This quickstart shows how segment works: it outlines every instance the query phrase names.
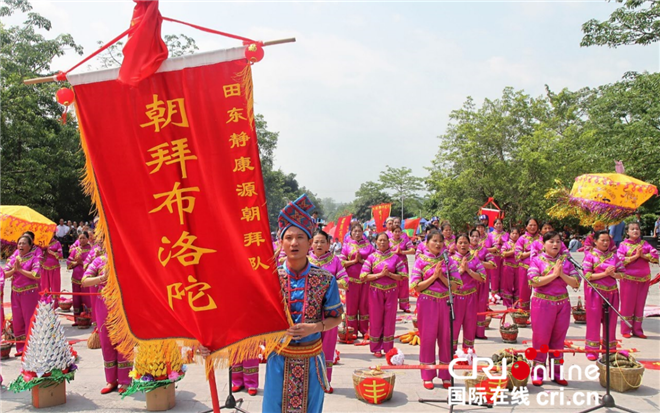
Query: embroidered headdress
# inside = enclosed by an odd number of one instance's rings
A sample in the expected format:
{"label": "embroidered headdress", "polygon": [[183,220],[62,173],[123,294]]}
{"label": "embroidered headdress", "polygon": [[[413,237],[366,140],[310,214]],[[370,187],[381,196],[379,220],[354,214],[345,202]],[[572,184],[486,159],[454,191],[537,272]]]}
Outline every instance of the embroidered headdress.
{"label": "embroidered headdress", "polygon": [[289,227],[295,226],[303,230],[311,239],[315,226],[310,214],[315,207],[305,193],[300,197],[283,208],[278,217],[279,237],[283,238],[284,234]]}

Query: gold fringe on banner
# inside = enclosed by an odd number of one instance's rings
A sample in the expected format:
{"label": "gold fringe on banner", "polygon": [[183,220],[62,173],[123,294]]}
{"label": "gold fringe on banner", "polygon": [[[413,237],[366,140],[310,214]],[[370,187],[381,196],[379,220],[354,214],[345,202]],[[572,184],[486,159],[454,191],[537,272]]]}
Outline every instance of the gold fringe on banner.
{"label": "gold fringe on banner", "polygon": [[[106,321],[110,339],[119,351],[129,360],[133,359],[136,345],[154,340],[140,340],[135,337],[129,326],[122,302],[121,289],[117,279],[111,245],[112,241],[108,235],[107,222],[94,171],[84,130],[82,126],[81,113],[78,109],[76,101],[76,114],[79,119],[79,126],[82,148],[86,159],[82,182],[84,192],[91,198],[92,204],[98,212],[99,218],[95,231],[96,242],[102,245],[108,256],[107,272],[108,278],[102,294],[108,309],[108,317]],[[216,351],[206,358],[196,357],[196,362],[205,364],[207,377],[212,368],[226,368],[248,358],[257,358],[261,352],[260,345],[264,346],[266,355],[287,345],[292,338],[283,331],[270,333],[246,338]],[[250,64],[246,62],[246,67],[236,74],[235,80],[239,80],[245,92],[250,123],[254,129],[253,88]],[[165,346],[177,345],[190,347],[196,350],[201,344],[195,339],[170,338],[161,340]],[[294,324],[283,297],[282,302],[289,325]]]}

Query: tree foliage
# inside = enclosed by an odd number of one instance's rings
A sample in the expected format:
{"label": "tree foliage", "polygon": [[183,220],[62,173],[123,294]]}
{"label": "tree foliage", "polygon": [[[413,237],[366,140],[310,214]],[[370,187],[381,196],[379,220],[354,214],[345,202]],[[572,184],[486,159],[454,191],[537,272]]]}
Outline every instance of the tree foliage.
{"label": "tree foliage", "polygon": [[[547,88],[544,96],[533,98],[521,91],[506,88],[500,98],[494,100],[486,99],[480,108],[469,97],[461,109],[451,112],[447,134],[440,136],[440,149],[433,163],[427,183],[431,195],[427,203],[427,210],[449,220],[460,228],[475,221],[479,208],[490,196],[504,209],[511,223],[519,223],[529,216],[543,217],[550,205],[543,195],[560,181],[570,188],[575,177],[585,173],[613,172],[615,160],[622,160],[628,174],[657,185],[660,181],[660,153],[656,150],[659,140],[660,103],[656,97],[660,91],[660,74],[631,75],[619,82],[594,89],[583,89],[573,92],[566,89],[556,93]],[[644,208],[654,208],[655,203],[647,203]]]}
{"label": "tree foliage", "polygon": [[274,158],[280,133],[268,130],[267,123],[263,115],[255,114],[255,125],[259,147],[259,151],[265,188],[269,219],[270,226],[272,231],[276,231],[277,227],[277,220],[280,210],[290,201],[294,200],[304,193],[306,193],[319,212],[319,216],[323,216],[324,212],[322,203],[312,191],[304,187],[300,187],[295,174],[291,173],[287,174],[280,169],[274,169]]}
{"label": "tree foliage", "polygon": [[355,194],[355,198],[348,210],[353,214],[353,218],[364,222],[371,219],[371,207],[383,203],[389,203],[393,201],[390,195],[383,191],[383,186],[379,183],[371,181],[364,182]]}
{"label": "tree foliage", "polygon": [[632,44],[643,45],[651,44],[660,40],[660,1],[652,0],[616,0],[624,5],[613,12],[608,20],[602,21],[592,19],[583,24],[582,28],[584,35],[580,46],[594,46],[592,45],[615,47]]}
{"label": "tree foliage", "polygon": [[41,30],[50,31],[52,27],[49,20],[32,11],[31,5],[26,0],[5,0],[0,10],[0,16],[5,17],[18,13],[26,14],[26,19],[22,25],[8,27],[0,22],[0,65],[3,69],[0,73],[2,81],[1,99],[3,106],[0,116],[2,140],[2,179],[0,187],[3,205],[28,205],[53,220],[63,217],[74,220],[89,219],[90,202],[82,193],[78,180],[85,161],[80,149],[75,119],[70,117],[64,126],[60,121],[63,108],[55,101],[55,94],[62,84],[48,83],[27,86],[23,84],[23,79],[52,75],[51,63],[54,58],[63,55],[66,49],[72,49],[80,55],[82,50],[69,34],[61,34],[52,38],[47,38],[37,32]]}
{"label": "tree foliage", "polygon": [[386,170],[381,172],[379,176],[379,181],[384,191],[388,192],[394,200],[391,211],[391,216],[405,216],[418,215],[422,207],[422,201],[418,193],[424,189],[424,179],[412,175],[412,169],[406,167],[396,168],[386,165]]}

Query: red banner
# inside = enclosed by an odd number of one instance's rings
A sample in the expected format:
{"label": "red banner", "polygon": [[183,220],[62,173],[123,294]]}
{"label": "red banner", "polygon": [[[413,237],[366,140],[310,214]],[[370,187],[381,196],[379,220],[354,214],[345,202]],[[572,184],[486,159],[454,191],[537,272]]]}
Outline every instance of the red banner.
{"label": "red banner", "polygon": [[337,238],[343,243],[344,238],[345,236],[349,231],[350,224],[352,217],[352,215],[346,215],[348,216],[343,216],[339,218],[335,232],[336,238]]}
{"label": "red banner", "polygon": [[334,235],[336,230],[336,226],[335,226],[334,222],[329,222],[323,227],[323,231],[327,233],[328,235],[332,237],[331,241],[332,240],[334,239]]}
{"label": "red banner", "polygon": [[413,218],[405,219],[404,222],[404,228],[402,229],[410,229],[416,231],[418,228],[421,221],[421,217],[419,218]]}
{"label": "red banner", "polygon": [[384,223],[386,219],[390,216],[391,208],[392,203],[386,203],[388,204],[383,203],[372,207],[372,214],[376,228],[376,231],[380,233],[385,230]]}
{"label": "red banner", "polygon": [[252,82],[250,65],[244,59],[157,73],[131,88],[113,80],[90,83],[73,81],[83,146],[87,159],[86,186],[99,210],[110,266],[110,277],[103,293],[110,308],[111,336],[120,346],[120,351],[129,354],[136,340],[176,338],[195,340],[212,350],[225,349],[215,356],[256,356],[261,340],[271,346],[281,339],[289,324],[282,302],[273,256],[263,182],[252,110]]}
{"label": "red banner", "polygon": [[502,211],[494,209],[485,208],[481,208],[479,212],[481,216],[482,215],[486,215],[488,217],[489,223],[488,225],[491,227],[493,226],[496,219],[499,218],[503,217],[503,215]]}

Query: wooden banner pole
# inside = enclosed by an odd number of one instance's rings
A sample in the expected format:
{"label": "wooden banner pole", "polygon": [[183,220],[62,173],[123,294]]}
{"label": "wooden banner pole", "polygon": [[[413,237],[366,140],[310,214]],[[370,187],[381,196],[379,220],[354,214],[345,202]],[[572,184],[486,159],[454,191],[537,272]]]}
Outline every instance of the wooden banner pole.
{"label": "wooden banner pole", "polygon": [[[55,82],[57,81],[57,75],[51,75],[53,76],[42,77],[24,80],[23,83],[27,85],[38,84],[42,83]],[[276,45],[295,42],[297,40],[294,38],[286,38],[288,39],[283,39],[267,41],[263,43],[263,46],[267,46]]]}

